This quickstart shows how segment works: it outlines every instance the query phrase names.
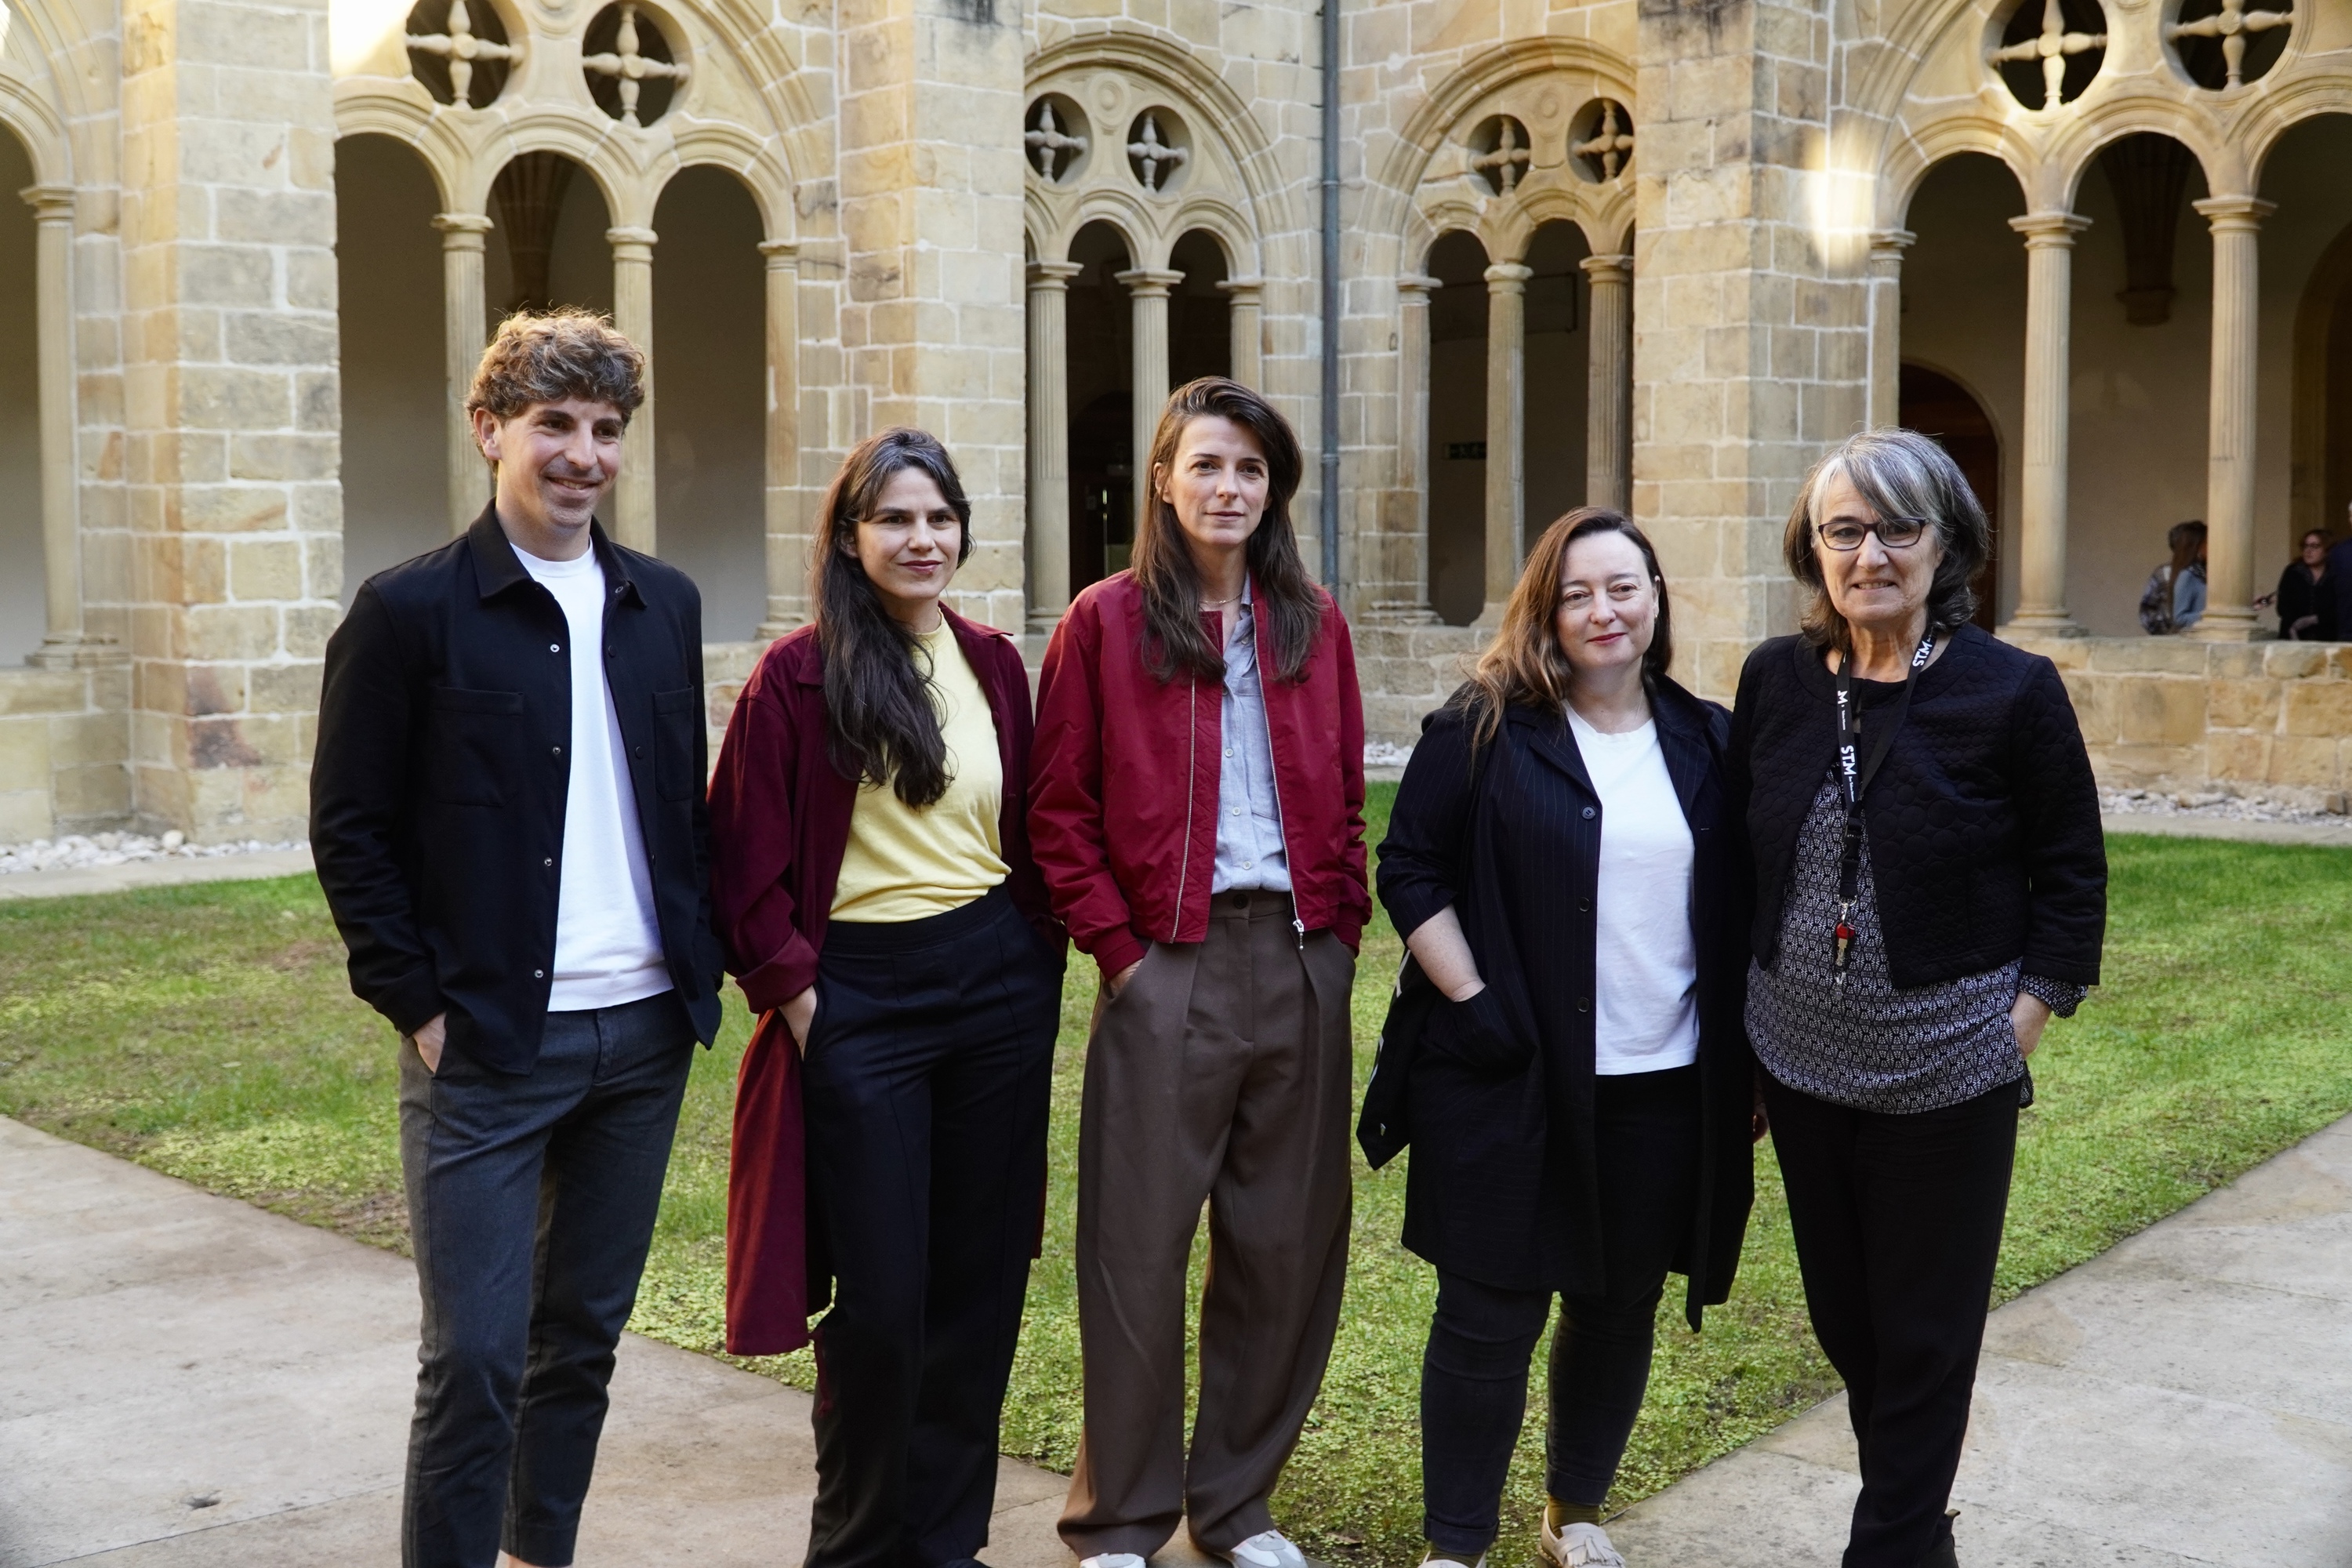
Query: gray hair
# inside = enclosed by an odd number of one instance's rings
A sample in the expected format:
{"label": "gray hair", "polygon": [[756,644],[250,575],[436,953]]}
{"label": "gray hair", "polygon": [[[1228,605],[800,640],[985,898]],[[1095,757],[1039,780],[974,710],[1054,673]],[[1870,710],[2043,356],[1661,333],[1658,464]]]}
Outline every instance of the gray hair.
{"label": "gray hair", "polygon": [[1948,629],[1969,621],[1976,611],[1976,596],[1969,584],[1990,557],[1992,530],[1981,506],[1953,458],[1934,439],[1906,428],[1886,428],[1854,434],[1824,456],[1806,477],[1784,533],[1784,557],[1795,579],[1810,592],[1801,615],[1801,629],[1809,643],[1848,647],[1851,632],[1832,605],[1814,548],[1813,531],[1830,483],[1844,478],[1878,516],[1919,518],[1933,527],[1943,552],[1927,595],[1929,625]]}

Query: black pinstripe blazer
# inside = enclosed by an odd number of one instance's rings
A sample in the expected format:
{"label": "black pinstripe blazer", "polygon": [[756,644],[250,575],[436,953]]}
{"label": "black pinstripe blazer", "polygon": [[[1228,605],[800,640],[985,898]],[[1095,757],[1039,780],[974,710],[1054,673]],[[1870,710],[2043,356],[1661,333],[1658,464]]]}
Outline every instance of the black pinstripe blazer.
{"label": "black pinstripe blazer", "polygon": [[[1380,849],[1379,895],[1402,932],[1453,904],[1480,969],[1516,1027],[1539,1045],[1525,1070],[1498,1077],[1441,1051],[1420,1052],[1406,1065],[1405,1116],[1412,1143],[1403,1243],[1441,1268],[1502,1289],[1600,1290],[1601,1268],[1592,1139],[1596,912],[1601,806],[1564,715],[1516,707],[1473,766],[1466,720],[1456,701],[1426,717]],[[1727,811],[1722,767],[1729,715],[1666,680],[1651,692],[1662,748],[1696,846],[1693,904],[1699,967],[1703,1116],[1700,1195],[1675,1263],[1689,1278],[1688,1317],[1727,1298],[1752,1198],[1751,1104],[1753,1068],[1742,1022],[1746,955],[1745,870],[1737,819]]]}

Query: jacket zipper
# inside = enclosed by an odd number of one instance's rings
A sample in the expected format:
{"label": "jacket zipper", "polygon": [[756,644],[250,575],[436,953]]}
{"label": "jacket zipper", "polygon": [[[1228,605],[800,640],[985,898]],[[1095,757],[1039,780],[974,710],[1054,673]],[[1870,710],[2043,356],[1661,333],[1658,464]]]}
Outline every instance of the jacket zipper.
{"label": "jacket zipper", "polygon": [[1292,883],[1293,925],[1297,948],[1302,952],[1306,931],[1298,903],[1297,889],[1298,871],[1296,857],[1287,840],[1287,816],[1280,797],[1279,773],[1272,742],[1271,707],[1268,701],[1262,658],[1263,644],[1253,626],[1254,666],[1261,690],[1261,710],[1265,716],[1269,770],[1277,814],[1277,829],[1285,848],[1286,875]]}
{"label": "jacket zipper", "polygon": [[1198,675],[1188,676],[1188,721],[1187,812],[1184,834],[1180,845],[1180,876],[1177,902],[1171,919],[1171,934],[1166,940],[1171,942],[1177,942],[1182,916],[1184,894],[1189,872],[1190,837],[1193,821],[1197,746],[1197,710]]}

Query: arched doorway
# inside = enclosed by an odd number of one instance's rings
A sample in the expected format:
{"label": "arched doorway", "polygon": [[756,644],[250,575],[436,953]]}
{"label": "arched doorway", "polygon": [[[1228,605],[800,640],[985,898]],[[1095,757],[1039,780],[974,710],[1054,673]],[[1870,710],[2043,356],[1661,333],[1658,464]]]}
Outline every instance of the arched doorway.
{"label": "arched doorway", "polygon": [[1428,478],[1429,602],[1439,618],[1449,625],[1468,626],[1482,611],[1485,595],[1486,381],[1488,298],[1485,275],[1489,257],[1475,236],[1457,229],[1441,236],[1429,251],[1426,271],[1440,284],[1431,297],[1427,472]]}
{"label": "arched doorway", "polygon": [[729,171],[699,165],[682,170],[664,186],[655,215],[658,261],[654,269],[654,366],[660,406],[656,458],[659,554],[694,578],[702,595],[704,637],[710,642],[751,640],[765,611],[765,263],[758,248],[764,236],[761,214],[745,186]]}
{"label": "arched doorway", "polygon": [[1216,237],[1206,231],[1192,230],[1181,237],[1171,249],[1169,268],[1182,273],[1182,280],[1171,289],[1169,306],[1170,379],[1171,390],[1201,376],[1232,374],[1231,302],[1218,286],[1231,275],[1227,260]]}
{"label": "arched doorway", "polygon": [[36,224],[32,209],[12,195],[35,184],[30,156],[11,132],[0,129],[0,664],[15,665],[41,646],[47,627],[40,437]]}
{"label": "arched doorway", "polygon": [[1899,367],[1899,420],[1903,426],[1929,436],[1953,458],[1990,521],[1992,548],[1985,565],[1971,584],[1977,595],[1976,623],[1990,632],[1997,624],[2001,526],[2001,469],[1999,438],[1990,417],[1975,397],[1958,382],[1927,366],[1906,362]]}
{"label": "arched doorway", "polygon": [[1107,223],[1086,225],[1072,240],[1068,259],[1083,269],[1068,282],[1067,332],[1070,571],[1073,593],[1126,567],[1132,543],[1135,511],[1131,448],[1132,322],[1129,295],[1115,276],[1133,266],[1125,239]]}
{"label": "arched doorway", "polygon": [[[343,546],[342,602],[347,607],[367,576],[446,543],[450,530],[448,482],[441,464],[446,442],[444,346],[439,332],[419,328],[441,319],[443,295],[441,246],[430,222],[440,205],[433,177],[413,148],[390,137],[362,134],[339,139],[335,150]],[[492,484],[485,464],[480,476],[480,500],[487,503]]]}
{"label": "arched doorway", "polygon": [[1591,249],[1580,226],[1557,219],[1538,227],[1523,258],[1531,274],[1525,286],[1523,474],[1525,537],[1520,542],[1521,554],[1558,517],[1588,502],[1588,430],[1590,316],[1581,261]]}

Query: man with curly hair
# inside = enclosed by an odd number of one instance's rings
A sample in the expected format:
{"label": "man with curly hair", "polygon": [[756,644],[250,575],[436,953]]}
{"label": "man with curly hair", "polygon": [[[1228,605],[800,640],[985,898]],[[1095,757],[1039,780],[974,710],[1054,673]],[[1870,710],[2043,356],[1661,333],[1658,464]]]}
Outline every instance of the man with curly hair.
{"label": "man with curly hair", "polygon": [[698,591],[679,570],[613,543],[593,516],[621,468],[623,432],[643,398],[644,355],[601,317],[567,310],[509,318],[483,356],[467,404],[477,442],[495,471],[495,498],[461,538],[367,580],[328,647],[312,784],[312,842],[320,879],[346,942],[352,988],[399,1030],[401,1152],[423,1307],[418,1392],[406,1472],[402,1558],[407,1568],[491,1568],[502,1546],[514,1568],[571,1564],[615,1357],[648,1249],[694,1041],[716,1035],[721,961],[709,923]]}

